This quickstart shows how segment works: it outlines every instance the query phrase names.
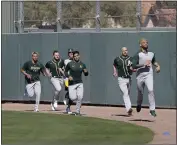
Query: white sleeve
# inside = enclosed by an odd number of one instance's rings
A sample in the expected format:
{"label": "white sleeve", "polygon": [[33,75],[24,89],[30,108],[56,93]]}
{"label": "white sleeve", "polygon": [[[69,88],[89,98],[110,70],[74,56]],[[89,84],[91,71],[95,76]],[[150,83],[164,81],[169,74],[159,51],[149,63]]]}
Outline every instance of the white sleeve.
{"label": "white sleeve", "polygon": [[68,60],[66,60],[68,59],[64,60],[65,68],[68,63]]}

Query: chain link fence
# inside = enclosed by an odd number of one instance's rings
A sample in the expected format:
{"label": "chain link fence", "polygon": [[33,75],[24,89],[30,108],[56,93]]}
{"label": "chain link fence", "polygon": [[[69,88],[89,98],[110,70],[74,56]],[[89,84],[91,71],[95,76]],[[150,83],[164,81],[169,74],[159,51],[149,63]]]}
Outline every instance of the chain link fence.
{"label": "chain link fence", "polygon": [[[154,28],[176,28],[176,3],[173,3],[171,7],[165,4],[165,6],[158,2],[145,2],[140,0],[135,2],[101,2],[98,0],[94,2],[68,2],[62,1],[64,2],[59,1],[55,2],[23,2],[19,2],[18,13],[18,21],[15,23],[19,33],[26,32],[59,32],[69,30],[67,31],[76,30],[85,30],[89,31],[90,30],[94,30],[95,32],[99,32],[105,29],[114,30],[119,30],[127,28],[128,29],[133,29],[139,31],[146,28],[151,28],[151,30]],[[44,5],[47,5],[47,10],[46,8]]]}

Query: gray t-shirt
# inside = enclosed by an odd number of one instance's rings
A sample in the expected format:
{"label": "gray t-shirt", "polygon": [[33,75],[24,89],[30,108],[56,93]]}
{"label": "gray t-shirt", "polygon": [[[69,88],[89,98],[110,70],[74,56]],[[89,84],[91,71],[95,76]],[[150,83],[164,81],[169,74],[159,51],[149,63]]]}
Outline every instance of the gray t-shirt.
{"label": "gray t-shirt", "polygon": [[145,74],[153,73],[152,64],[154,64],[155,60],[156,62],[155,58],[155,54],[152,52],[144,52],[140,51],[134,55],[133,60],[133,64],[134,66],[138,64],[140,65],[144,65],[148,59],[149,60],[151,61],[151,66],[149,67],[146,66],[145,68],[144,66],[137,69],[137,76],[142,73]]}

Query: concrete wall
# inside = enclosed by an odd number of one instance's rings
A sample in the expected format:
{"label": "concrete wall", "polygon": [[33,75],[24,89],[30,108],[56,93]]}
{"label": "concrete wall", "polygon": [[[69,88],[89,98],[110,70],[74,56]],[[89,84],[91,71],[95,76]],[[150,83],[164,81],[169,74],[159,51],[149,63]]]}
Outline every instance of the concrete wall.
{"label": "concrete wall", "polygon": [[[176,32],[143,32],[139,33],[131,32],[117,32],[115,33],[48,33],[42,34],[38,33],[34,34],[3,34],[2,37],[2,100],[28,100],[28,98],[23,95],[25,86],[24,76],[20,72],[20,68],[24,62],[31,59],[31,51],[38,51],[40,54],[40,61],[45,64],[52,56],[52,52],[54,49],[58,49],[64,59],[67,57],[67,49],[73,47],[80,51],[82,61],[86,63],[88,69],[90,74],[87,78],[83,76],[85,91],[84,98],[84,102],[89,103],[120,105],[124,103],[117,83],[117,79],[114,78],[112,74],[112,65],[114,58],[120,54],[120,48],[124,46],[129,47],[129,54],[133,55],[139,48],[138,40],[142,37],[149,39],[149,49],[155,52],[157,59],[161,65],[161,73],[154,75],[155,82],[154,89],[155,87],[156,102],[157,106],[166,107],[176,107]],[[41,100],[46,101],[50,101],[52,98],[52,87],[47,78],[41,76],[42,86],[42,93]],[[132,104],[136,105],[136,98],[137,94],[136,89],[136,81],[134,73],[132,79],[131,96]],[[144,105],[148,105],[147,89],[145,89],[144,101]],[[61,102],[64,95],[60,99]]]}

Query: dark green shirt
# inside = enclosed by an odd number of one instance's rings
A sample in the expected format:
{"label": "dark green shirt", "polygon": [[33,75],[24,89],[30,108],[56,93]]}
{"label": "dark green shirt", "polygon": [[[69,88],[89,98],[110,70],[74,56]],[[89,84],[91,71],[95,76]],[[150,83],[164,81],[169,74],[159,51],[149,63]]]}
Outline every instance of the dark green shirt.
{"label": "dark green shirt", "polygon": [[132,74],[132,71],[130,69],[132,57],[128,56],[124,57],[125,56],[120,56],[118,57],[117,57],[114,59],[114,63],[113,64],[117,70],[118,74],[119,77],[130,78]]}
{"label": "dark green shirt", "polygon": [[52,77],[58,77],[56,78],[62,77],[62,75],[59,71],[59,68],[63,68],[64,66],[64,61],[65,60],[61,59],[58,61],[57,61],[53,59],[53,60],[47,62],[45,66],[46,68],[50,70],[50,72],[52,75]]}
{"label": "dark green shirt", "polygon": [[32,61],[28,61],[25,63],[24,64],[22,68],[22,71],[23,69],[26,73],[31,75],[31,79],[28,79],[25,75],[25,79],[28,84],[33,83],[37,81],[40,81],[40,76],[39,78],[41,71],[42,73],[45,68],[43,64],[39,62],[35,63],[35,65]]}
{"label": "dark green shirt", "polygon": [[72,61],[68,63],[65,69],[65,72],[66,76],[70,76],[74,79],[71,81],[69,81],[69,85],[73,85],[78,83],[82,83],[82,74],[84,69],[86,69],[86,65],[80,61],[79,62],[73,61]]}

